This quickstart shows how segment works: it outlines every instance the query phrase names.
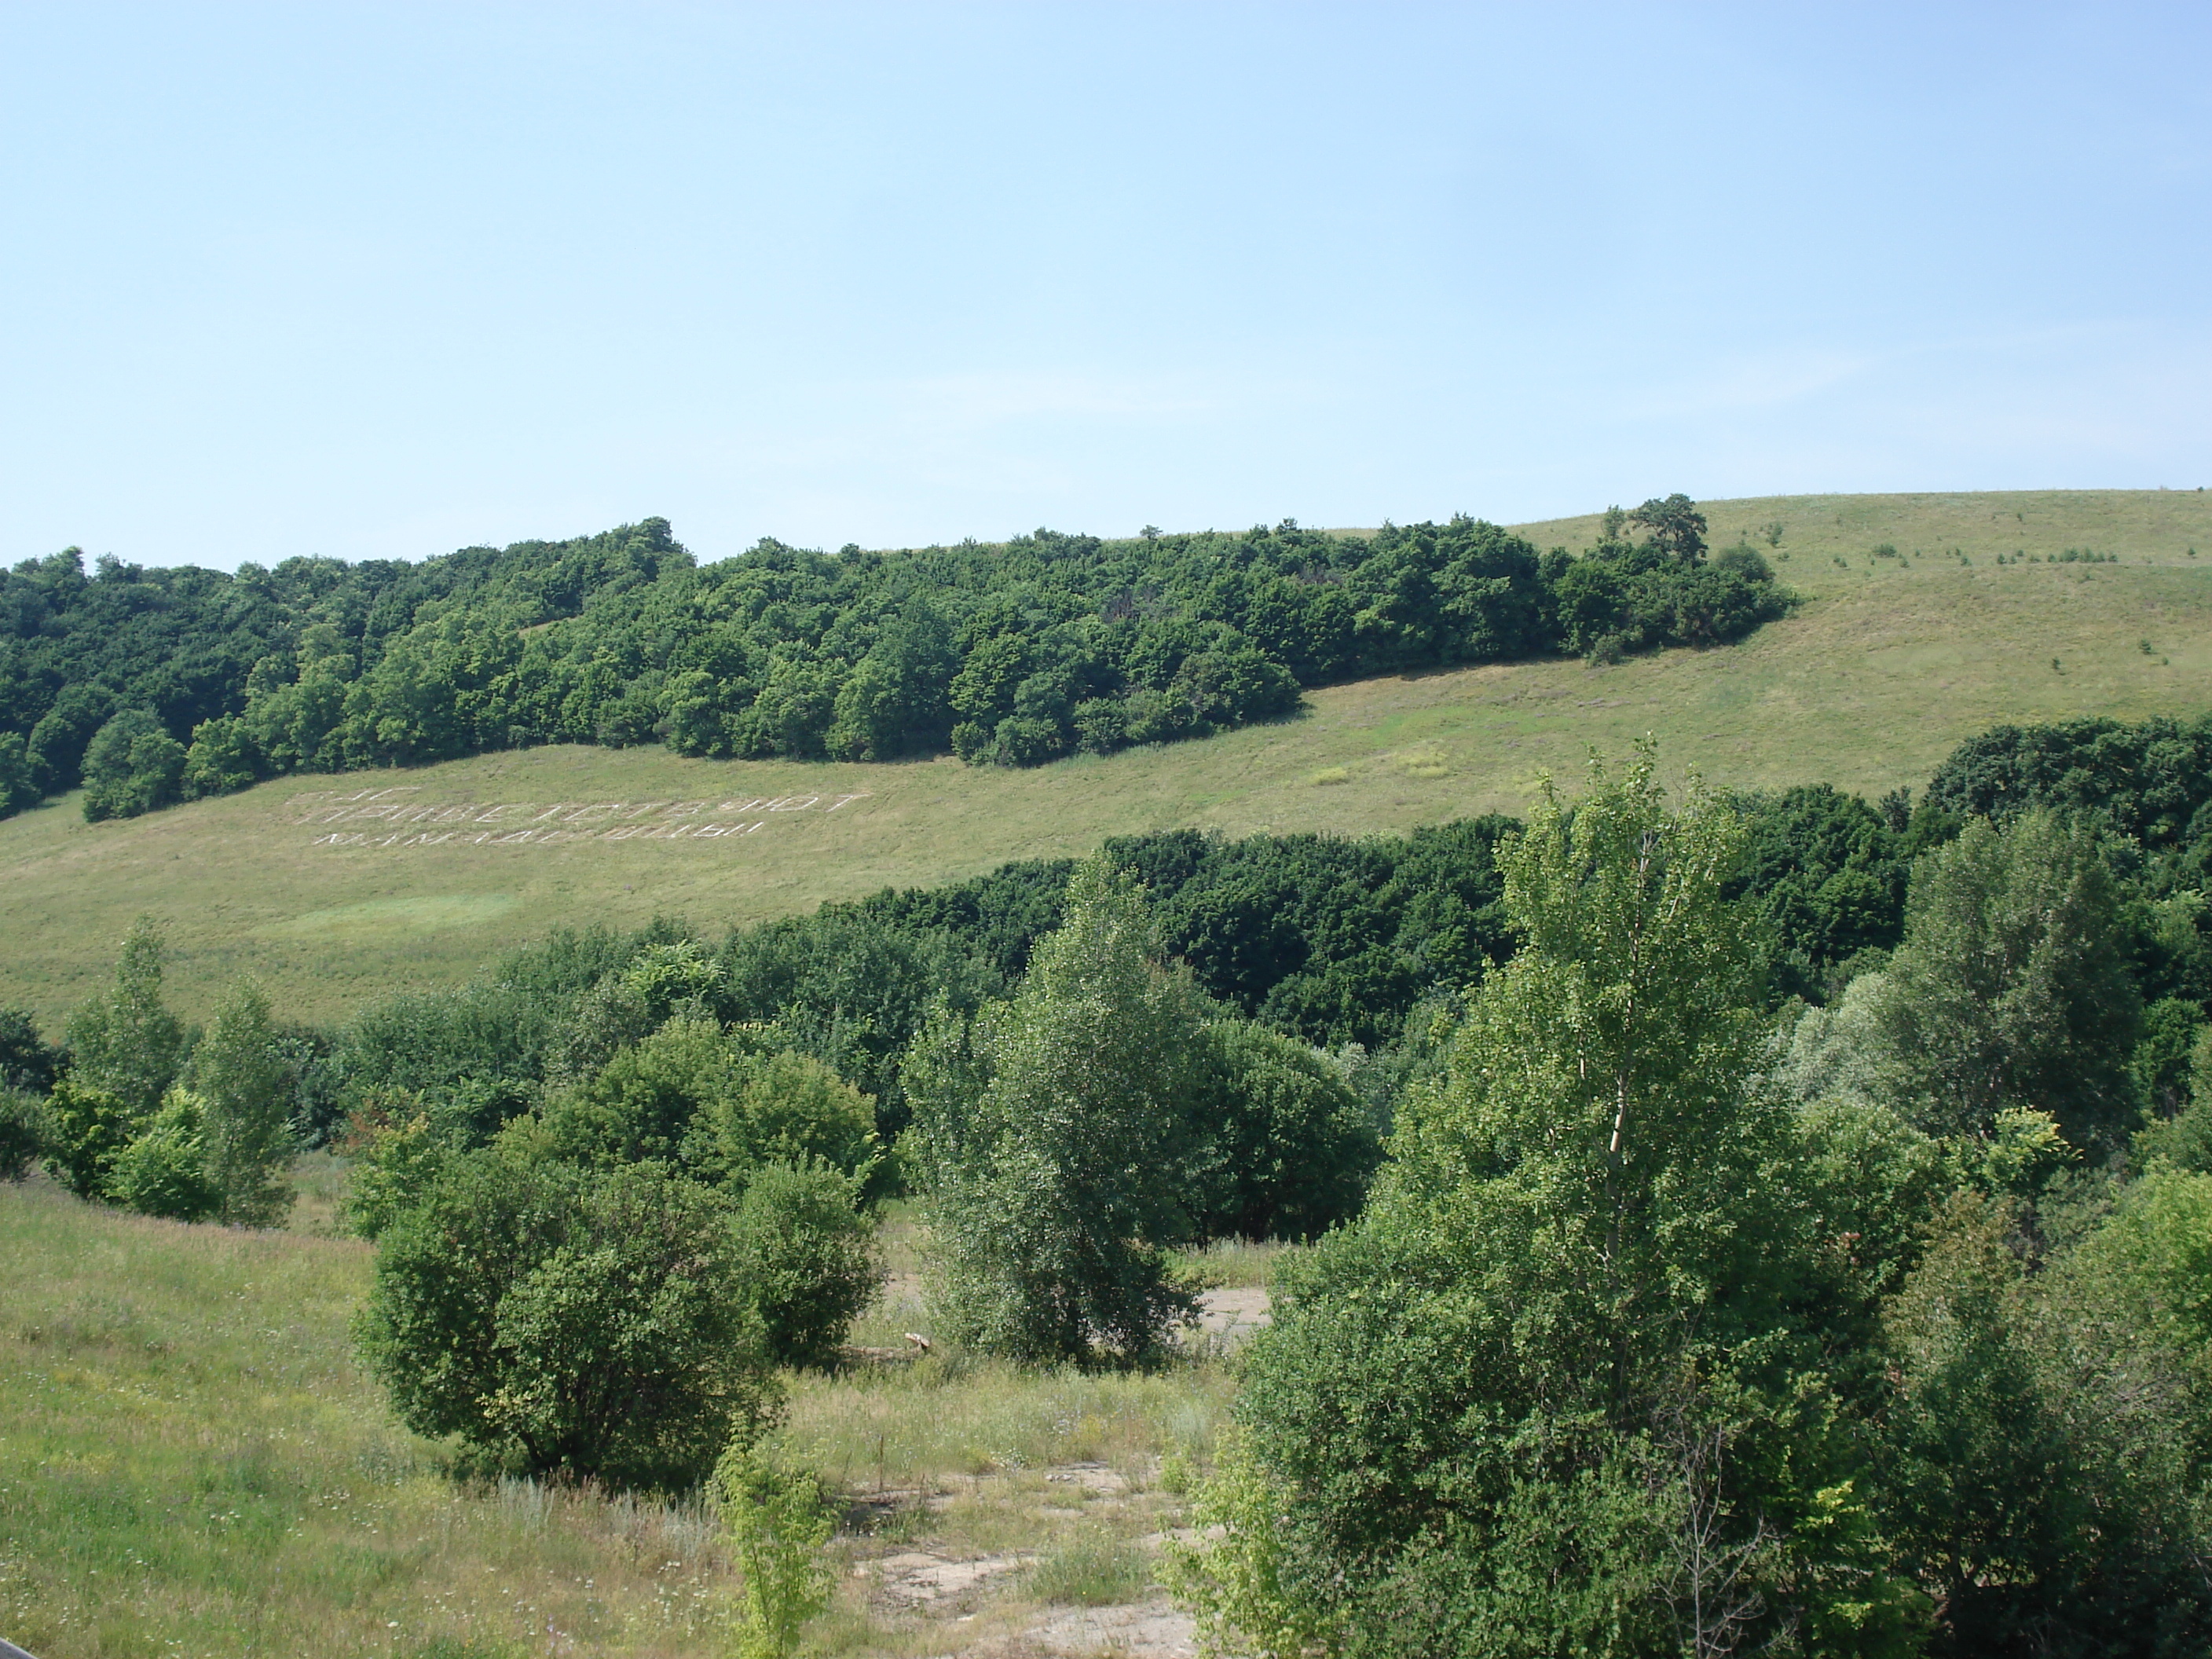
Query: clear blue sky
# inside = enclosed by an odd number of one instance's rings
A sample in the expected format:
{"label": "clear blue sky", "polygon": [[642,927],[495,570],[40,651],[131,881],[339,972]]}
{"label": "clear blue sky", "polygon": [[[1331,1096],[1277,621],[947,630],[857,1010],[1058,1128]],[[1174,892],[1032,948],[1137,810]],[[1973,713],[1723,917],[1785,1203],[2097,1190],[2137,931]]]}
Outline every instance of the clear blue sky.
{"label": "clear blue sky", "polygon": [[145,563],[422,555],[664,515],[702,558],[727,556],[765,533],[811,546],[915,544],[1023,530],[1370,524],[1467,513],[1514,522],[1655,494],[2212,484],[2212,8],[1514,6],[349,5],[6,5],[0,28],[0,560],[76,544]]}

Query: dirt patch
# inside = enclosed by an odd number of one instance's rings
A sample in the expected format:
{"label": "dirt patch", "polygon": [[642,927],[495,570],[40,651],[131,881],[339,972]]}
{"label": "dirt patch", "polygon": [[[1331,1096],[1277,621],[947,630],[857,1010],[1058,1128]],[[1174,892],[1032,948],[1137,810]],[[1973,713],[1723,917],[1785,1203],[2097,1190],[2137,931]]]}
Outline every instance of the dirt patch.
{"label": "dirt patch", "polygon": [[1207,1334],[1232,1340],[1248,1336],[1271,1323],[1271,1296],[1266,1288],[1255,1286],[1222,1288],[1206,1291],[1200,1297],[1200,1329]]}
{"label": "dirt patch", "polygon": [[856,1576],[875,1576],[878,1580],[878,1595],[889,1603],[910,1608],[941,1609],[950,1604],[968,1604],[975,1592],[995,1578],[1036,1563],[1035,1556],[1014,1554],[993,1555],[965,1559],[952,1559],[920,1552],[912,1552],[884,1558],[857,1569]]}
{"label": "dirt patch", "polygon": [[1196,1652],[1193,1620],[1161,1597],[1137,1604],[1055,1610],[1049,1617],[1024,1631],[1018,1640],[1036,1651],[1056,1656],[1087,1656],[1103,1652],[1138,1659],[1188,1659]]}

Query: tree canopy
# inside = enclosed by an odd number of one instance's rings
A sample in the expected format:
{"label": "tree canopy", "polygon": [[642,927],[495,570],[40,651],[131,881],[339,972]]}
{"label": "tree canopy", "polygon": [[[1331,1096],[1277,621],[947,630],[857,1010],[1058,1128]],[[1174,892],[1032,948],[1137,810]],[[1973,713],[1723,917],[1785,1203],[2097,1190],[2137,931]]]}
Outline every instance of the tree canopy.
{"label": "tree canopy", "polygon": [[1408,668],[1732,641],[1782,611],[1788,600],[1765,569],[1705,560],[1694,505],[1678,496],[1651,506],[1645,542],[1614,538],[1579,561],[1466,517],[1342,538],[1295,526],[1114,541],[1040,530],[1000,544],[826,555],[765,540],[741,556],[700,567],[658,518],[573,541],[469,549],[416,564],[297,558],[265,570],[146,569],[104,558],[89,576],[76,549],[0,572],[0,812],[84,781],[89,817],[125,816],[287,773],[416,763],[550,742],[663,743],[684,755],[878,759],[951,750],[972,763],[1015,765],[1192,737],[1292,712],[1303,687]]}

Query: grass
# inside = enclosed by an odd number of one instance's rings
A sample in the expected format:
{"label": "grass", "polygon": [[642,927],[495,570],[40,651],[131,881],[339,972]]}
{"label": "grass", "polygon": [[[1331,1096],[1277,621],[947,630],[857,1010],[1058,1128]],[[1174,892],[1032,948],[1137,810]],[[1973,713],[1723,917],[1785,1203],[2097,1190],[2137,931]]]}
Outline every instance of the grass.
{"label": "grass", "polygon": [[[298,1654],[406,1659],[548,1653],[687,1657],[720,1652],[732,1579],[710,1517],[696,1504],[663,1504],[515,1481],[463,1486],[445,1474],[444,1450],[396,1425],[352,1355],[347,1328],[372,1271],[368,1245],[325,1235],[344,1166],[325,1158],[295,1172],[304,1190],[290,1232],[257,1234],[149,1220],[84,1205],[41,1180],[0,1188],[0,1631],[45,1659]],[[1160,1466],[1203,1462],[1231,1393],[1228,1370],[1205,1362],[1147,1376],[1033,1375],[938,1353],[926,1361],[793,1377],[783,1446],[825,1474],[849,1504],[834,1552],[839,1601],[809,1638],[811,1651],[929,1656],[1019,1631],[1054,1600],[1090,1605],[1144,1593],[1154,1538],[1182,1516]],[[912,1595],[917,1560],[976,1576],[973,1587],[925,1602]],[[910,1255],[911,1224],[894,1216],[890,1257]]]}
{"label": "grass", "polygon": [[[2092,491],[1913,496],[1783,497],[1706,504],[1717,546],[1748,532],[1808,603],[1737,647],[1634,659],[1606,669],[1560,660],[1385,678],[1311,692],[1304,717],[1192,743],[1017,772],[969,769],[951,759],[883,766],[688,761],[660,750],[560,747],[401,772],[289,780],[131,822],[86,825],[71,798],[0,823],[0,1005],[21,1004],[52,1024],[105,978],[124,927],[143,910],[171,923],[173,1002],[203,1018],[234,975],[257,972],[286,1018],[334,1020],[375,996],[465,978],[499,951],[568,922],[632,926],[668,912],[710,927],[803,911],[825,900],[980,874],[1010,859],[1082,854],[1112,835],[1188,825],[1223,832],[1396,832],[1467,813],[1522,810],[1539,773],[1576,774],[1587,745],[1617,754],[1646,732],[1661,738],[1663,763],[1734,787],[1826,781],[1869,794],[1920,783],[1957,741],[1992,724],[2085,715],[2195,714],[2212,699],[2212,494]],[[738,839],[321,847],[301,817],[327,794],[389,786],[420,804],[702,801],[821,796],[815,808],[755,814],[764,829]],[[1585,546],[1597,534],[1593,516],[1526,527],[1540,545]],[[1996,563],[2070,547],[2117,554],[2118,564]],[[1758,526],[1784,526],[1771,548]]]}

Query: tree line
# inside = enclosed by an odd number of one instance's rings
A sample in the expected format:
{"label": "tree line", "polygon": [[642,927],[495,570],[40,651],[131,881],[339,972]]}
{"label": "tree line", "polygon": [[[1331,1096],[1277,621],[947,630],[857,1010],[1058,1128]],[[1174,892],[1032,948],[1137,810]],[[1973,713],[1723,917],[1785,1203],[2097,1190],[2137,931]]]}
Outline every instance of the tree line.
{"label": "tree line", "polygon": [[89,576],[76,549],[0,572],[0,814],[83,783],[88,817],[125,817],[286,774],[419,763],[547,743],[663,744],[685,756],[874,760],[951,750],[973,764],[1023,765],[1206,734],[1294,711],[1303,688],[1385,672],[1577,652],[1609,661],[1626,652],[1737,640],[1790,603],[1761,556],[1747,544],[1710,556],[1696,504],[1678,495],[1609,515],[1600,544],[1578,558],[1466,517],[1340,538],[1284,523],[1247,532],[1103,539],[1041,530],[1000,544],[824,555],[764,540],[742,556],[701,567],[658,518],[577,541],[471,549],[417,563],[297,558],[231,574],[190,568],[149,570],[104,556]]}

